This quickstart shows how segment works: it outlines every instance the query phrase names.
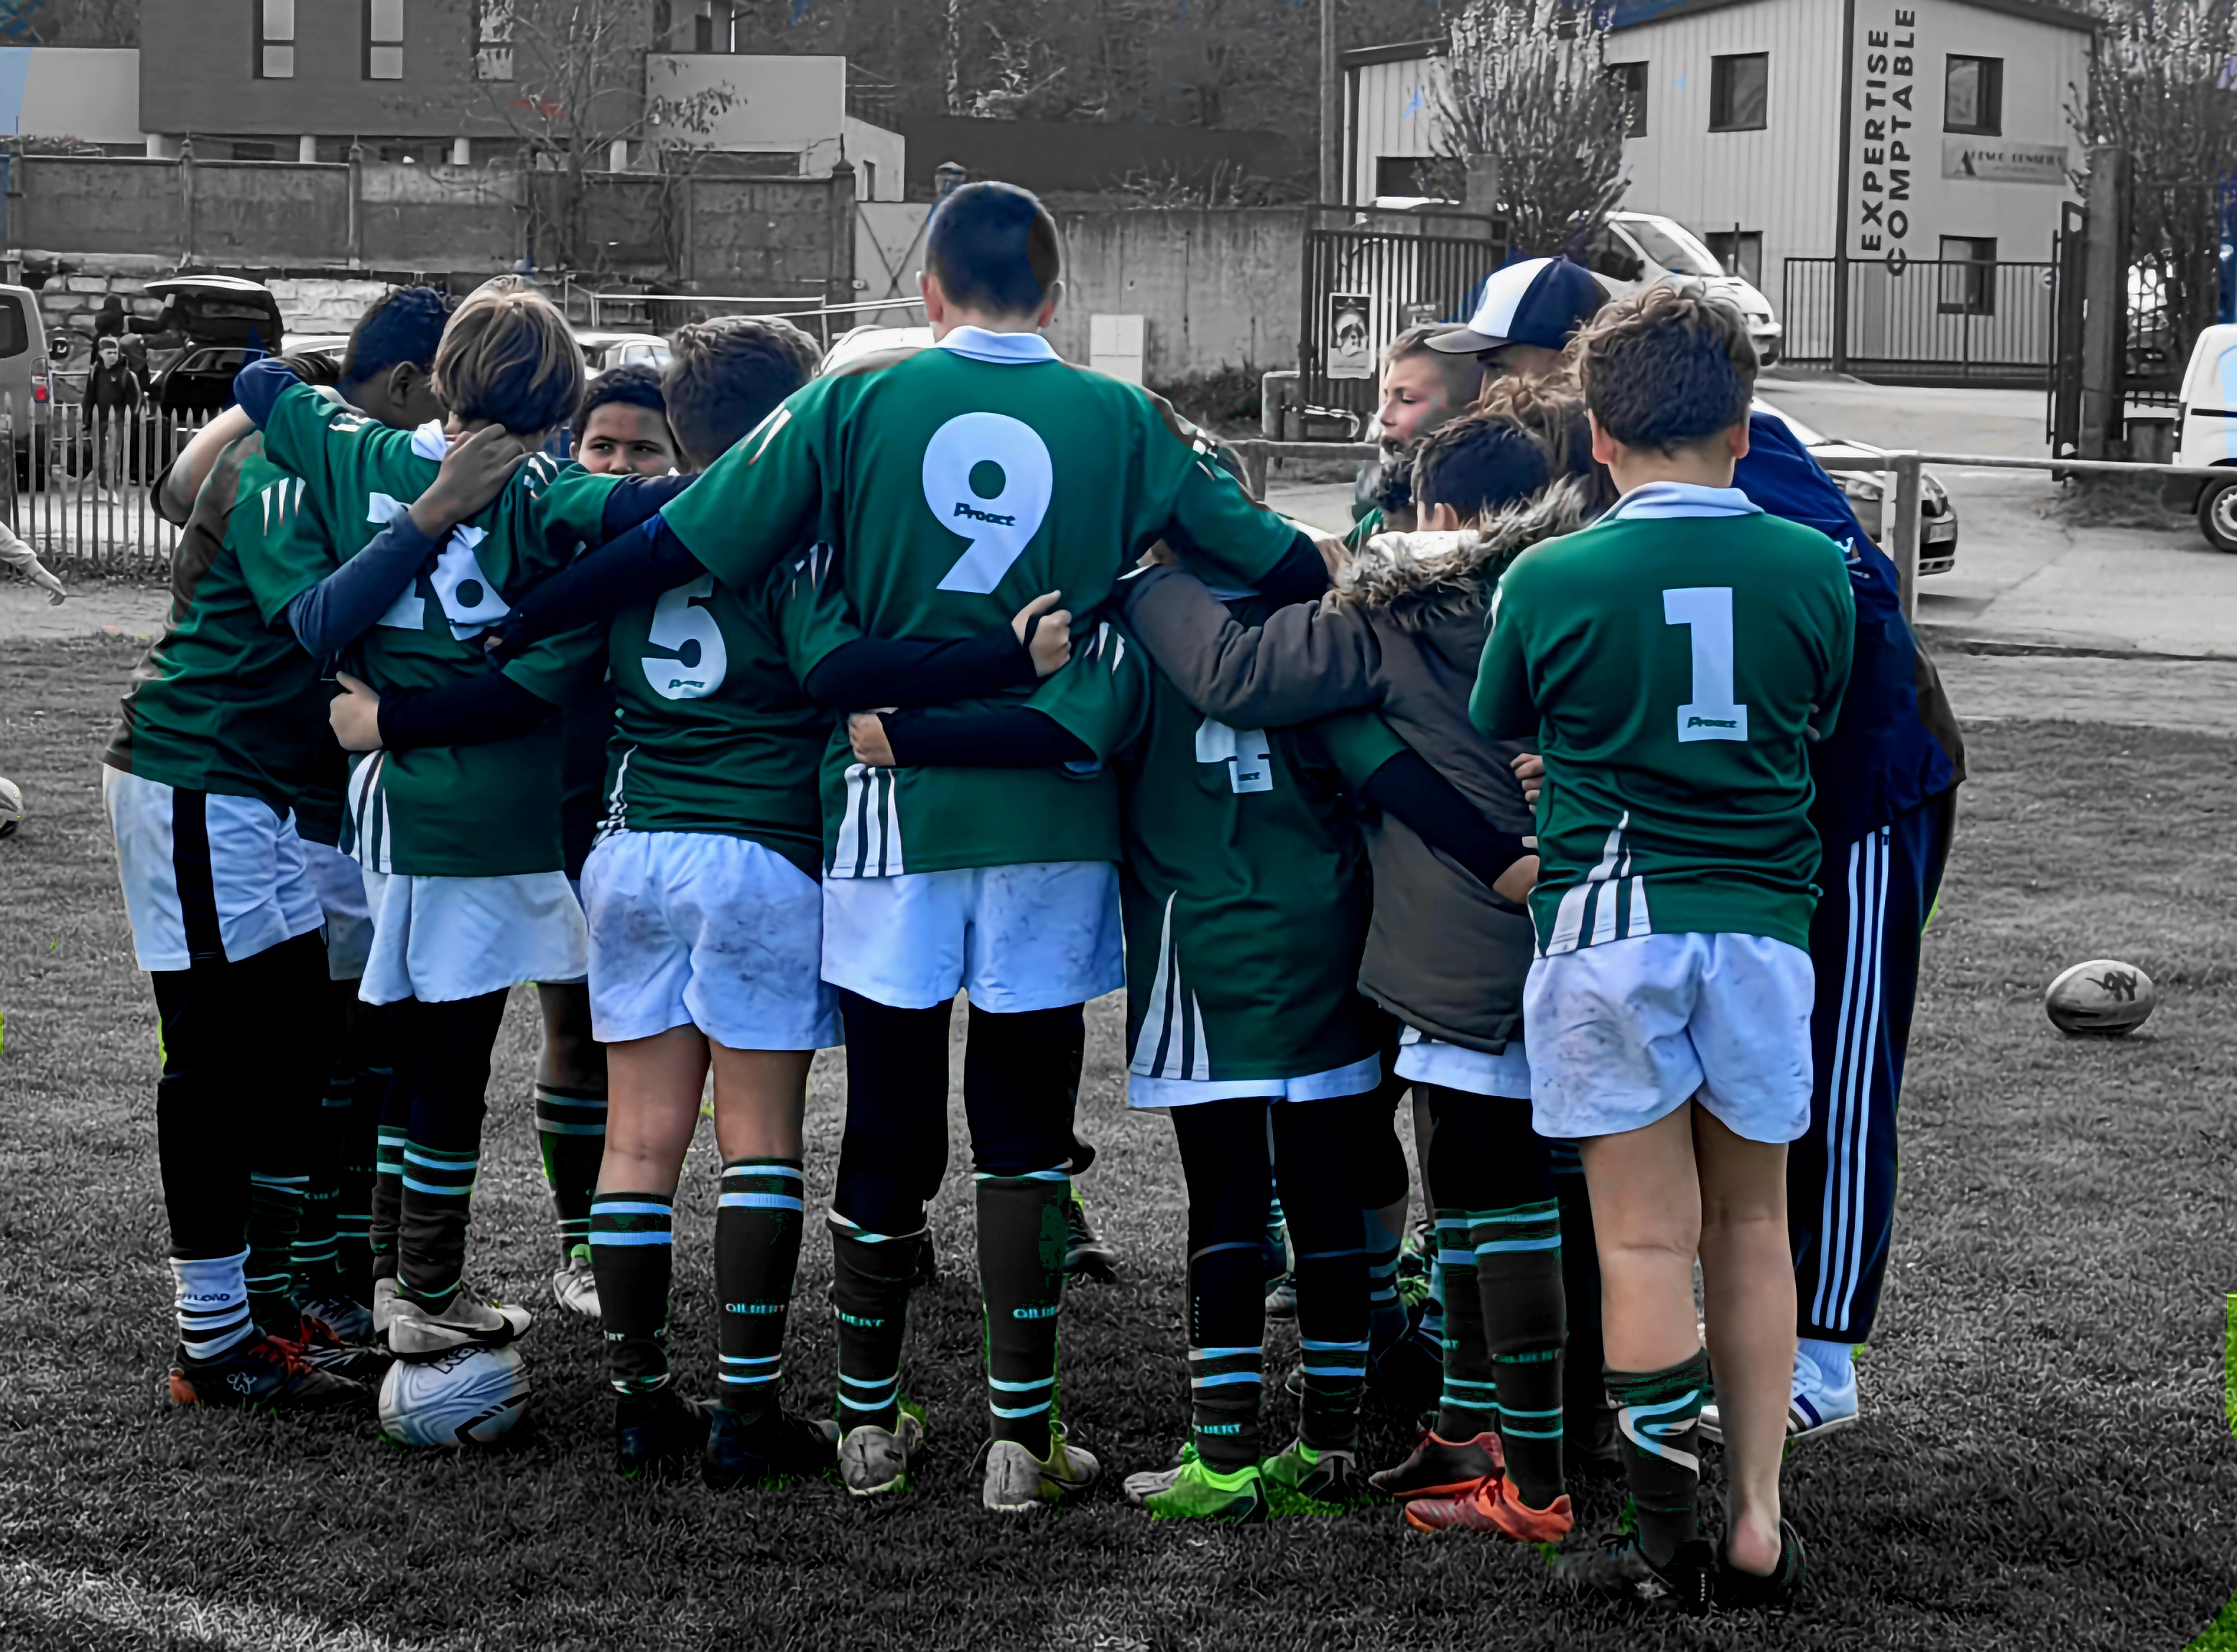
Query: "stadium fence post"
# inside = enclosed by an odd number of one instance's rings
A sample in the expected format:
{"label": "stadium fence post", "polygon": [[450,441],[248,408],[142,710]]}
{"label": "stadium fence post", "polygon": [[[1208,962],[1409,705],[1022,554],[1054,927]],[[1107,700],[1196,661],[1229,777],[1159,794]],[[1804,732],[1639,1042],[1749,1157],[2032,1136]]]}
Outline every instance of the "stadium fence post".
{"label": "stadium fence post", "polygon": [[1917,605],[1917,584],[1920,542],[1921,455],[1913,450],[1890,454],[1895,475],[1892,549],[1897,573],[1899,593],[1906,622],[1916,622]]}

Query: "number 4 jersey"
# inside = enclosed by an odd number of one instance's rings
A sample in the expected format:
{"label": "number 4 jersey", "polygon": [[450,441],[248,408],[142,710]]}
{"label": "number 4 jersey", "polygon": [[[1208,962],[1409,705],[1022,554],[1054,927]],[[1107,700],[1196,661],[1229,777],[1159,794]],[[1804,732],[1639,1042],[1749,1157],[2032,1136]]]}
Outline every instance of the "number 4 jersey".
{"label": "number 4 jersey", "polygon": [[[870,636],[938,640],[973,637],[1003,624],[1035,596],[1053,591],[1084,620],[1144,550],[1163,536],[1247,586],[1275,568],[1297,538],[1291,526],[1256,503],[1211,457],[1211,444],[1140,388],[1063,362],[1039,336],[957,328],[931,349],[868,356],[800,390],[662,512],[668,527],[721,581],[747,590],[796,546],[829,546],[852,622]],[[870,877],[958,868],[1112,858],[1117,852],[1112,791],[1051,770],[868,769],[851,760],[843,727],[833,735],[823,787],[832,878]]]}
{"label": "number 4 jersey", "polygon": [[1854,606],[1841,550],[1820,532],[1762,514],[1624,518],[1620,508],[1590,528],[1527,550],[1501,579],[1471,710],[1477,726],[1495,738],[1535,739],[1547,768],[1536,813],[1541,872],[1530,902],[1541,956],[1650,933],[1737,932],[1807,946],[1820,846],[1807,816],[1812,793],[1805,743],[1832,728],[1850,672]]}

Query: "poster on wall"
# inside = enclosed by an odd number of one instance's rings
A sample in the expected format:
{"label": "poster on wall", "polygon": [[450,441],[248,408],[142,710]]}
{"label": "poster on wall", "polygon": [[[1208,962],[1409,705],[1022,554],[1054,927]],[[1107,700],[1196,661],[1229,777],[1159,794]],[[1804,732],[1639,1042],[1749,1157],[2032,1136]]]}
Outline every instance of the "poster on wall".
{"label": "poster on wall", "polygon": [[2068,182],[2069,149],[2063,142],[2022,143],[2002,140],[1950,135],[1943,138],[1942,174],[1944,178],[2063,186]]}
{"label": "poster on wall", "polygon": [[1364,379],[1375,377],[1374,353],[1369,329],[1369,298],[1363,294],[1331,293],[1329,297],[1325,372],[1329,379]]}

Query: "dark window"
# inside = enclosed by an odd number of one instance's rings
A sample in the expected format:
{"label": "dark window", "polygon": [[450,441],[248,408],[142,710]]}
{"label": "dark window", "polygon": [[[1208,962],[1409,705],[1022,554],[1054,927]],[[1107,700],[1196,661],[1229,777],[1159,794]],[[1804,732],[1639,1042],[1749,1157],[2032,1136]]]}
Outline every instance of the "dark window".
{"label": "dark window", "polygon": [[515,78],[513,43],[514,9],[512,0],[478,0],[476,10],[475,72],[478,81],[510,82]]}
{"label": "dark window", "polygon": [[370,80],[401,80],[404,74],[404,0],[365,0],[365,39],[364,78]]}
{"label": "dark window", "polygon": [[1587,238],[1587,266],[1593,273],[1616,280],[1629,282],[1643,279],[1646,263],[1633,247],[1608,224],[1602,221]]}
{"label": "dark window", "polygon": [[1729,230],[1706,232],[1701,239],[1727,273],[1737,275],[1761,289],[1762,233],[1759,231]]}
{"label": "dark window", "polygon": [[1943,236],[1939,240],[1937,308],[1942,313],[1988,315],[1995,313],[1996,240],[1993,238]]}
{"label": "dark window", "polygon": [[274,161],[279,159],[278,147],[275,142],[249,140],[236,140],[230,143],[231,158],[236,161]]}
{"label": "dark window", "polygon": [[1709,128],[1712,131],[1763,130],[1767,125],[1768,58],[1767,53],[1712,56]]}
{"label": "dark window", "polygon": [[1951,56],[1946,58],[1945,79],[1944,130],[1950,133],[1990,135],[2001,135],[2001,95],[2003,62],[1999,58]]}
{"label": "dark window", "polygon": [[257,42],[256,76],[260,78],[293,78],[294,74],[295,0],[257,0]]}
{"label": "dark window", "polygon": [[710,53],[715,49],[714,18],[703,10],[694,18],[694,51],[700,53]]}
{"label": "dark window", "polygon": [[29,348],[29,335],[26,319],[20,299],[11,295],[0,294],[0,359],[23,355]]}
{"label": "dark window", "polygon": [[1624,135],[1627,137],[1643,137],[1648,134],[1648,64],[1644,62],[1608,64],[1608,71],[1626,104],[1627,115]]}
{"label": "dark window", "polygon": [[1378,197],[1427,197],[1434,193],[1429,187],[1429,174],[1436,163],[1431,157],[1379,156],[1376,161],[1374,194]]}

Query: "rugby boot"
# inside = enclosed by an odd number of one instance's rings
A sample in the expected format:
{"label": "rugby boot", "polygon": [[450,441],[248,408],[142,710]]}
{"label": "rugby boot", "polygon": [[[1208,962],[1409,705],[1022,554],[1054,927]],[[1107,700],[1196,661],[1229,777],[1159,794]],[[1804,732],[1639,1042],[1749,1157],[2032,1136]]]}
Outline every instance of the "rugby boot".
{"label": "rugby boot", "polygon": [[714,1403],[686,1398],[664,1383],[649,1393],[617,1395],[615,1423],[615,1461],[617,1472],[625,1479],[657,1472],[668,1464],[703,1452],[709,1436],[709,1416]]}
{"label": "rugby boot", "polygon": [[924,1429],[918,1418],[905,1411],[899,1414],[895,1429],[889,1431],[868,1423],[847,1431],[838,1444],[838,1458],[841,1478],[850,1493],[861,1497],[898,1491],[905,1487],[909,1464],[923,1446]]}
{"label": "rugby boot", "polygon": [[1413,1451],[1400,1464],[1369,1476],[1369,1484],[1376,1491],[1396,1500],[1460,1497],[1471,1491],[1482,1482],[1503,1472],[1503,1448],[1497,1432],[1488,1430],[1466,1441],[1449,1442],[1427,1429],[1422,1431]]}
{"label": "rugby boot", "polygon": [[1369,1494],[1367,1480],[1358,1468],[1356,1452],[1346,1450],[1316,1450],[1300,1438],[1282,1452],[1261,1464],[1262,1472],[1268,1486],[1283,1489],[1316,1502],[1345,1504],[1363,1501]]}
{"label": "rugby boot", "polygon": [[1627,1532],[1583,1552],[1561,1557],[1553,1563],[1555,1575],[1575,1590],[1694,1616],[1705,1614],[1711,1606],[1716,1586],[1715,1557],[1707,1542],[1698,1537],[1681,1544],[1666,1565],[1657,1567],[1647,1558],[1636,1532]]}
{"label": "rugby boot", "polygon": [[168,1392],[174,1404],[289,1410],[369,1408],[374,1396],[364,1384],[312,1366],[294,1346],[259,1332],[210,1359],[197,1359],[181,1349],[168,1379]]}
{"label": "rugby boot", "polygon": [[1180,1464],[1169,1469],[1136,1473],[1126,1478],[1122,1486],[1125,1500],[1158,1519],[1222,1519],[1249,1523],[1266,1521],[1270,1512],[1261,1470],[1256,1464],[1224,1473],[1213,1470],[1191,1451]]}
{"label": "rugby boot", "polygon": [[533,1318],[525,1308],[492,1302],[469,1287],[460,1287],[447,1306],[439,1313],[399,1291],[393,1299],[386,1333],[389,1351],[398,1358],[424,1358],[465,1346],[500,1346],[513,1341],[531,1326]]}
{"label": "rugby boot", "polygon": [[829,1419],[808,1419],[777,1409],[751,1422],[720,1403],[712,1412],[702,1464],[703,1484],[717,1491],[789,1477],[818,1475],[835,1462],[839,1437],[836,1424]]}
{"label": "rugby boot", "polygon": [[[312,1366],[356,1380],[378,1384],[391,1361],[379,1347],[343,1338],[330,1321],[309,1306],[289,1302],[295,1323],[278,1327],[264,1327],[270,1335],[294,1346]],[[344,1303],[343,1307],[355,1310],[356,1315],[369,1329],[370,1313],[353,1303]]]}
{"label": "rugby boot", "polygon": [[1035,1458],[1026,1447],[1012,1441],[992,1439],[980,1451],[984,1466],[982,1504],[989,1511],[1028,1512],[1052,1506],[1090,1489],[1101,1475],[1099,1461],[1083,1448],[1068,1444],[1062,1424],[1052,1428],[1049,1454],[1046,1458]]}
{"label": "rugby boot", "polygon": [[1800,1537],[1783,1518],[1779,1525],[1781,1549],[1779,1562],[1771,1575],[1760,1575],[1740,1570],[1732,1565],[1728,1552],[1719,1557],[1715,1593],[1716,1603],[1721,1607],[1744,1609],[1782,1606],[1789,1603],[1798,1591],[1805,1572],[1805,1555]]}
{"label": "rugby boot", "polygon": [[1454,1497],[1419,1498],[1407,1503],[1403,1516],[1409,1526],[1425,1532],[1461,1530],[1501,1536],[1518,1542],[1557,1543],[1566,1538],[1574,1525],[1571,1501],[1565,1492],[1544,1510],[1533,1509],[1521,1503],[1503,1475],[1495,1475],[1478,1483],[1473,1489]]}
{"label": "rugby boot", "polygon": [[551,1275],[551,1289],[556,1303],[562,1308],[597,1321],[602,1315],[592,1261],[586,1247],[578,1247],[570,1254],[564,1266]]}

